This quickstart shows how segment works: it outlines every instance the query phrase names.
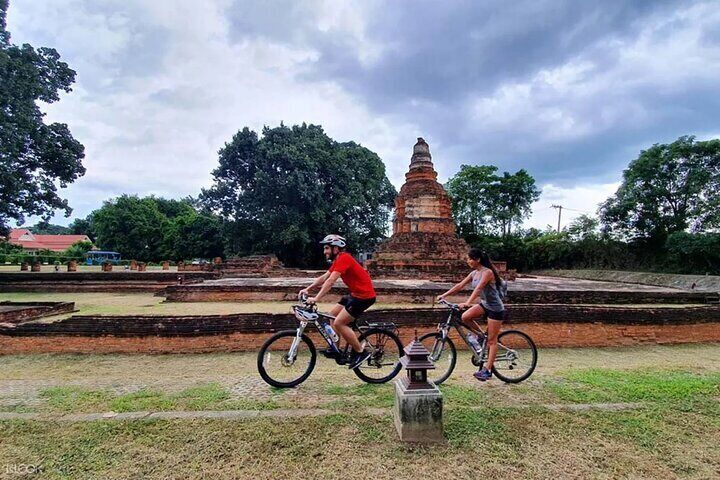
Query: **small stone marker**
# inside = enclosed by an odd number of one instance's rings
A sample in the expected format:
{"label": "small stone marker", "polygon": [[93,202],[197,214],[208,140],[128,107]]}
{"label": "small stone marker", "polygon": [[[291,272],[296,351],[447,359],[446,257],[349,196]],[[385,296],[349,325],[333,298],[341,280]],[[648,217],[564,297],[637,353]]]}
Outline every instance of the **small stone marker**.
{"label": "small stone marker", "polygon": [[138,270],[139,272],[143,272],[146,271],[146,263],[144,262],[139,262],[138,265]]}
{"label": "small stone marker", "polygon": [[41,270],[41,263],[39,262],[34,262],[31,266],[31,272],[40,272]]}
{"label": "small stone marker", "polygon": [[407,372],[407,376],[395,380],[395,396],[394,415],[395,425],[401,441],[420,443],[445,443],[442,418],[443,402],[442,394],[435,384],[427,379],[427,370],[436,368],[429,358],[430,352],[417,340],[417,333],[415,340],[404,348],[405,356],[400,359]]}
{"label": "small stone marker", "polygon": [[70,272],[76,272],[77,270],[77,262],[74,260],[70,260],[72,261],[67,262],[67,271]]}
{"label": "small stone marker", "polygon": [[23,271],[28,271],[29,269],[29,263],[27,262],[22,262],[20,266],[20,270]]}
{"label": "small stone marker", "polygon": [[130,265],[130,270],[134,270],[133,271],[138,269],[138,264],[136,260],[131,260]]}
{"label": "small stone marker", "polygon": [[163,261],[162,264],[162,270],[169,270],[169,261]]}

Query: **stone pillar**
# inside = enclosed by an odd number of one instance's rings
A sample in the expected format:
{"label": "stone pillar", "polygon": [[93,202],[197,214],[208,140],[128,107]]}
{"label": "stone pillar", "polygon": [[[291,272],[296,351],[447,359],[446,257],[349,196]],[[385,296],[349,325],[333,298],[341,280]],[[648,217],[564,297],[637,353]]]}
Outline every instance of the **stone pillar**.
{"label": "stone pillar", "polygon": [[70,272],[76,272],[77,270],[77,261],[73,260],[67,262],[67,271]]}
{"label": "stone pillar", "polygon": [[146,263],[144,262],[139,262],[138,265],[138,272],[142,272],[146,271]]}
{"label": "stone pillar", "polygon": [[185,269],[185,265],[184,261],[179,261],[177,265],[178,272],[179,271],[184,271]]}
{"label": "stone pillar", "polygon": [[394,416],[395,425],[401,441],[420,443],[446,443],[443,433],[443,422],[442,418],[443,404],[443,397],[438,387],[433,384],[431,388],[423,389],[409,389],[405,378],[395,380],[395,393]]}
{"label": "stone pillar", "polygon": [[215,257],[213,260],[213,264],[217,266],[221,265],[223,262],[221,257]]}
{"label": "stone pillar", "polygon": [[41,263],[39,262],[33,262],[31,266],[31,272],[40,272],[41,270]]}
{"label": "stone pillar", "polygon": [[29,269],[29,263],[27,262],[21,262],[20,266],[20,270],[23,271],[28,271]]}
{"label": "stone pillar", "polygon": [[138,265],[136,260],[131,260],[130,265],[130,270],[136,270],[138,269]]}
{"label": "stone pillar", "polygon": [[405,368],[407,376],[395,380],[395,393],[394,416],[395,425],[401,441],[420,443],[445,443],[442,414],[443,408],[443,399],[442,394],[436,385],[427,379],[427,370],[436,368],[429,358],[430,353],[417,338],[416,331],[416,339],[403,349],[405,354],[401,359],[401,363]]}
{"label": "stone pillar", "polygon": [[108,262],[104,262],[102,265],[102,271],[105,272],[111,272],[112,270],[112,263]]}
{"label": "stone pillar", "polygon": [[162,264],[162,270],[169,270],[169,261],[163,261]]}

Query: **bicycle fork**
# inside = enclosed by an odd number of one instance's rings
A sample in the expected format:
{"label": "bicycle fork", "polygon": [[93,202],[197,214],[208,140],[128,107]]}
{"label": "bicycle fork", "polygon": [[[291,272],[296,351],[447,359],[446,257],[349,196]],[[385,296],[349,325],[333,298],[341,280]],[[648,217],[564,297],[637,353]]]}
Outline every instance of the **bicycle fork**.
{"label": "bicycle fork", "polygon": [[301,321],[296,333],[296,335],[291,345],[290,349],[288,353],[288,362],[294,362],[297,354],[297,350],[302,336],[307,325],[307,321]]}

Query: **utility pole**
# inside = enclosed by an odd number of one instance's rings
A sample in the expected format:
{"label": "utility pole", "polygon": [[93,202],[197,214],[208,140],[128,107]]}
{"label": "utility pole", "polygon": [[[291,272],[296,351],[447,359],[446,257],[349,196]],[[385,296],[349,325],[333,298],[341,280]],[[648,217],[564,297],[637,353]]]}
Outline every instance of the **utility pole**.
{"label": "utility pole", "polygon": [[563,207],[564,206],[558,205],[552,205],[551,208],[555,208],[558,209],[558,219],[557,232],[560,233],[561,223],[561,215]]}

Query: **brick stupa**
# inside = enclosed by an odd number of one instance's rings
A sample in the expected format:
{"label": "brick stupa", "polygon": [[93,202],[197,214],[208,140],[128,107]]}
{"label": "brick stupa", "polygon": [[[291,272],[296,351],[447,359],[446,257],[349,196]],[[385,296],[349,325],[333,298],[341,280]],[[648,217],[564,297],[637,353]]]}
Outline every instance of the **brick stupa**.
{"label": "brick stupa", "polygon": [[393,223],[393,235],[378,246],[371,260],[367,263],[369,271],[377,276],[404,278],[421,278],[433,280],[458,280],[468,272],[469,268],[465,261],[469,247],[465,241],[457,237],[451,211],[451,202],[443,186],[438,182],[428,145],[423,138],[419,138],[414,147],[409,170],[406,174],[406,180],[395,201],[395,215]]}

